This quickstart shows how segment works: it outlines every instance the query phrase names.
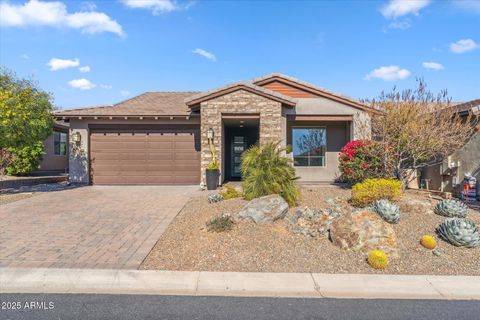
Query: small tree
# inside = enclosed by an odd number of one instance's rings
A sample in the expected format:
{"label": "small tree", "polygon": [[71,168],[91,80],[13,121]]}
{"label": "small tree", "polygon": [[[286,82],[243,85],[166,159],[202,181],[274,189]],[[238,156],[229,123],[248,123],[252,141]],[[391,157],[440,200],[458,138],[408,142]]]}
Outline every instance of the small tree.
{"label": "small tree", "polygon": [[[41,158],[44,149],[39,150],[39,146],[52,132],[54,122],[51,112],[55,109],[51,103],[52,97],[40,89],[37,84],[30,80],[20,79],[13,73],[2,67],[0,70],[0,149],[7,150],[14,155],[14,161],[13,166],[18,160],[18,164],[26,167],[23,169],[19,167],[19,173],[25,174],[32,170]],[[12,174],[16,174],[17,170],[7,170]]]}
{"label": "small tree", "polygon": [[462,120],[450,107],[450,101],[446,89],[437,95],[428,90],[425,82],[421,79],[417,79],[417,88],[399,91],[395,88],[389,93],[382,92],[378,98],[369,102],[373,107],[384,112],[372,118],[372,132],[375,140],[383,145],[385,164],[390,165],[406,186],[408,182],[408,169],[415,168],[430,161],[442,159],[463,145],[472,135],[474,128],[470,124],[470,116]]}

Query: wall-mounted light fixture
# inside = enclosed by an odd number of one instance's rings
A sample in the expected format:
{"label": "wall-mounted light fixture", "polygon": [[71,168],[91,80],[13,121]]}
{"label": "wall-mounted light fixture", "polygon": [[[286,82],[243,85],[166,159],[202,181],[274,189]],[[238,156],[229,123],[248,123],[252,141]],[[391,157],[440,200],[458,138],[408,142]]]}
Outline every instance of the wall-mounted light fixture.
{"label": "wall-mounted light fixture", "polygon": [[209,128],[207,132],[207,137],[209,140],[213,140],[214,136],[214,130],[211,128]]}
{"label": "wall-mounted light fixture", "polygon": [[78,132],[76,132],[72,134],[72,141],[76,143],[82,142],[81,141],[81,134]]}

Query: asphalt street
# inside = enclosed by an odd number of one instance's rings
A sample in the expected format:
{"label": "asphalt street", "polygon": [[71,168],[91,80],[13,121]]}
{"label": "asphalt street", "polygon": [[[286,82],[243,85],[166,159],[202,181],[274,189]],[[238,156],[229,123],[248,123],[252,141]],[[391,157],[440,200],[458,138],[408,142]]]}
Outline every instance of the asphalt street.
{"label": "asphalt street", "polygon": [[480,319],[480,301],[407,300],[372,300],[350,299],[312,299],[266,298],[212,297],[130,295],[61,294],[0,294],[0,319],[33,319],[37,320],[52,319],[113,319],[117,320],[126,319],[231,319],[286,319],[290,320],[305,319],[362,319],[371,320],[386,319],[390,320],[399,319],[469,320]]}

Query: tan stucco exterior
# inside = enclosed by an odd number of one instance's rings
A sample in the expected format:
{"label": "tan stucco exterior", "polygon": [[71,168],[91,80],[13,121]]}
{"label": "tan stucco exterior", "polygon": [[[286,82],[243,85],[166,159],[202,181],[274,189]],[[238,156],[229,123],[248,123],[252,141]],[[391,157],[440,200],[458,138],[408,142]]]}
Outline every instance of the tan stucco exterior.
{"label": "tan stucco exterior", "polygon": [[[65,173],[68,172],[69,158],[68,151],[66,155],[56,155],[54,151],[54,135],[52,134],[44,141],[44,145],[45,153],[42,157],[42,160],[39,167],[38,171],[56,171]],[[54,131],[60,131],[64,132],[68,134],[68,129],[63,129],[55,128]]]}

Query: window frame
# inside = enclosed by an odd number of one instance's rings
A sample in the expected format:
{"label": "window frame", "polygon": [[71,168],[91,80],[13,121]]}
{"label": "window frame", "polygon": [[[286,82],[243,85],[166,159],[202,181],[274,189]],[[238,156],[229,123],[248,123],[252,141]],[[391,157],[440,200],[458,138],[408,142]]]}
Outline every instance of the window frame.
{"label": "window frame", "polygon": [[[68,154],[68,133],[60,130],[54,130],[53,133],[53,154],[56,156],[67,156]],[[61,145],[65,144],[65,152],[63,155],[61,152]],[[57,144],[57,140],[56,139],[58,133],[58,154],[57,151],[57,147],[56,149]],[[62,138],[62,134],[65,135],[65,141],[62,141],[61,136]]]}
{"label": "window frame", "polygon": [[[327,147],[328,143],[327,136],[327,126],[315,125],[292,125],[290,135],[291,133],[292,157],[292,163],[294,167],[299,168],[326,168],[327,166]],[[295,157],[293,149],[294,149],[294,135],[293,133],[294,129],[324,129],[325,131],[325,152],[323,156],[323,165],[319,166],[299,166],[295,165]]]}

